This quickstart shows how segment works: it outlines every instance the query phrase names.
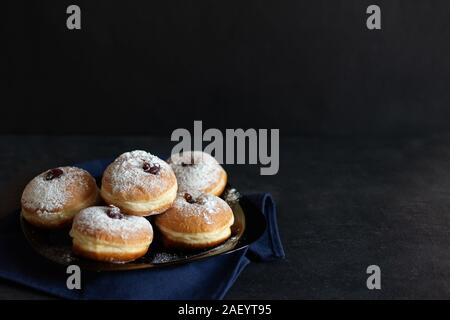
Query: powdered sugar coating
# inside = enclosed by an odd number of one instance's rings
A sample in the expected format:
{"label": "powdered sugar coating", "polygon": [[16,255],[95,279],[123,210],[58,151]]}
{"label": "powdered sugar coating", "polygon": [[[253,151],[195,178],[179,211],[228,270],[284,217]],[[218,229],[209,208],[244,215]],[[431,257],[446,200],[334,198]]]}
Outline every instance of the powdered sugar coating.
{"label": "powdered sugar coating", "polygon": [[[124,153],[117,158],[107,169],[103,178],[108,178],[113,194],[119,193],[125,195],[133,191],[140,190],[144,192],[163,193],[168,189],[175,180],[174,174],[170,166],[163,160],[145,151],[139,150]],[[154,174],[143,171],[144,164],[148,164],[151,166],[160,166],[158,173]]]}
{"label": "powdered sugar coating", "polygon": [[173,205],[173,209],[176,210],[179,215],[187,219],[194,217],[200,217],[207,224],[214,224],[214,215],[217,214],[222,213],[229,208],[228,204],[223,200],[216,196],[209,194],[202,193],[198,191],[190,191],[189,193],[192,197],[195,202],[190,204],[184,197],[184,193],[180,193],[177,197]]}
{"label": "powdered sugar coating", "polygon": [[82,169],[74,167],[59,167],[63,172],[62,176],[49,180],[46,179],[47,171],[40,174],[31,180],[25,188],[21,200],[22,206],[31,211],[35,211],[39,215],[52,214],[59,211],[72,201],[73,201],[75,196],[80,196],[75,193],[82,193],[89,194],[91,187],[88,183],[88,179],[92,179],[91,183],[95,184],[95,181],[90,176],[88,172]]}
{"label": "powdered sugar coating", "polygon": [[96,206],[87,208],[79,212],[75,217],[72,228],[95,237],[105,233],[113,236],[118,237],[124,241],[141,237],[142,234],[147,234],[150,239],[153,235],[153,230],[149,221],[142,217],[128,215],[124,215],[121,219],[111,218],[107,213],[109,207],[103,206]]}
{"label": "powdered sugar coating", "polygon": [[178,154],[174,154],[170,157],[169,162],[177,178],[180,191],[185,190],[194,190],[205,191],[220,181],[223,170],[222,168],[215,158],[208,154],[200,151],[187,151]]}

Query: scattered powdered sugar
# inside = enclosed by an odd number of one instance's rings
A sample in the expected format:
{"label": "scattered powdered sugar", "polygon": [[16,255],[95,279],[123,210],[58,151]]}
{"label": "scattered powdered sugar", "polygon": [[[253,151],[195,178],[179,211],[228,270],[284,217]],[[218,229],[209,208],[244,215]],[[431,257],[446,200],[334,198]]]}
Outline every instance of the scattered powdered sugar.
{"label": "scattered powdered sugar", "polygon": [[185,255],[181,255],[174,253],[158,252],[157,254],[156,252],[152,260],[152,263],[157,264],[161,264],[175,261],[179,260],[186,259],[186,257]]}
{"label": "scattered powdered sugar", "polygon": [[183,215],[187,218],[194,216],[199,216],[201,215],[206,224],[213,224],[213,215],[223,211],[228,205],[220,198],[216,196],[209,194],[202,193],[197,191],[192,191],[188,194],[190,194],[195,202],[190,204],[184,197],[184,193],[180,193],[177,197],[174,203],[173,207],[176,208],[178,213]]}
{"label": "scattered powdered sugar", "polygon": [[116,218],[111,218],[107,213],[110,208],[105,206],[98,206],[94,207],[90,207],[83,210],[75,217],[73,226],[90,234],[95,234],[102,231],[119,236],[122,239],[127,240],[138,232],[143,231],[153,232],[152,226],[148,220],[143,217],[124,215],[120,219]]}
{"label": "scattered powdered sugar", "polygon": [[66,203],[72,199],[72,193],[67,191],[74,184],[79,184],[80,187],[87,186],[86,181],[81,177],[86,173],[83,169],[72,167],[59,167],[58,169],[62,170],[63,174],[50,180],[46,179],[48,171],[42,173],[30,181],[23,192],[21,201],[23,206],[32,210],[37,210],[37,213],[41,215],[51,214],[63,207]]}
{"label": "scattered powdered sugar", "polygon": [[[164,181],[162,177],[169,175],[172,171],[167,163],[159,158],[145,151],[139,150],[134,150],[136,151],[126,152],[121,155],[112,163],[109,171],[111,174],[111,183],[113,192],[127,192],[134,188],[139,188],[155,190],[165,189]],[[159,171],[155,175],[144,171],[144,165],[152,166],[159,166]]]}
{"label": "scattered powdered sugar", "polygon": [[172,155],[170,159],[170,164],[177,178],[178,182],[179,190],[198,190],[203,191],[219,180],[221,175],[222,169],[216,159],[209,154],[199,151],[186,151],[182,153]]}
{"label": "scattered powdered sugar", "polygon": [[224,200],[228,203],[234,203],[239,202],[240,197],[241,199],[241,195],[235,188],[231,188],[226,190],[225,191],[223,195],[222,195]]}

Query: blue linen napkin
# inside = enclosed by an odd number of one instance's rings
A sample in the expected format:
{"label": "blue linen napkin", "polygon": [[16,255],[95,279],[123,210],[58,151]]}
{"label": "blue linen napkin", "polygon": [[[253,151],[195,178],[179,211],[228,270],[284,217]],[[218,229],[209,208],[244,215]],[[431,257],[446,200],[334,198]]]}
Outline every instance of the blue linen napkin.
{"label": "blue linen napkin", "polygon": [[[16,282],[59,297],[71,299],[178,299],[182,300],[197,299],[222,299],[246,266],[252,261],[269,261],[285,257],[278,231],[275,204],[270,194],[263,193],[244,196],[265,215],[268,227],[260,239],[248,247],[232,253],[212,257],[202,260],[170,267],[129,271],[111,272],[93,272],[82,270],[82,290],[69,290],[66,286],[67,277],[66,268],[53,263],[35,253],[25,239],[20,228],[19,216],[17,212],[0,221],[0,277]],[[100,176],[105,166],[104,161],[92,161],[78,166],[85,168],[95,176]]]}

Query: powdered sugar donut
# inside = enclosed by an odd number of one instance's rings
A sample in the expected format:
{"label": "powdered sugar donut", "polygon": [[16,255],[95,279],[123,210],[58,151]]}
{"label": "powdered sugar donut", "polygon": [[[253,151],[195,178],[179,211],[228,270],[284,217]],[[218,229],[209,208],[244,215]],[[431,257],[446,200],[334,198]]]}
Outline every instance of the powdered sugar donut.
{"label": "powdered sugar donut", "polygon": [[22,216],[30,223],[37,226],[47,228],[57,228],[71,223],[74,216],[82,209],[94,205],[98,198],[98,191],[95,180],[88,172],[82,169],[74,167],[59,167],[44,172],[31,180],[24,189],[21,200],[22,210]]}
{"label": "powdered sugar donut", "polygon": [[227,174],[220,164],[209,154],[199,151],[187,151],[177,154],[173,154],[168,161],[176,175],[180,191],[188,191],[197,190],[206,193],[210,193],[218,196],[222,194],[227,182]]}
{"label": "powdered sugar donut", "polygon": [[144,255],[147,251],[153,239],[153,230],[149,221],[142,217],[123,215],[117,207],[96,206],[84,209],[75,216],[70,234],[73,242],[73,250],[75,254],[94,260],[120,263],[134,260]]}
{"label": "powdered sugar donut", "polygon": [[174,173],[170,166],[166,162],[155,156],[145,151],[138,150],[124,153],[108,166],[103,175],[102,181],[101,192],[102,197],[108,204],[112,204],[120,208],[124,213],[134,215],[145,216],[162,213],[172,205],[177,193],[177,181]]}
{"label": "powdered sugar donut", "polygon": [[228,204],[223,200],[216,196],[195,191],[180,193],[177,197],[172,207],[164,213],[155,217],[155,223],[163,236],[163,240],[166,246],[187,249],[198,249],[211,247],[220,244],[230,237],[231,233],[231,227],[234,222],[234,216],[232,211]]}

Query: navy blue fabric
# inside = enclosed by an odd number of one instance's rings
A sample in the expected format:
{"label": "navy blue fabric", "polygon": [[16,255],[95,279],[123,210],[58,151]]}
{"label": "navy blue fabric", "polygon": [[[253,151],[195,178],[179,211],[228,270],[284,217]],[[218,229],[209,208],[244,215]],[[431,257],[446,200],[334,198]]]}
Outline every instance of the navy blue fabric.
{"label": "navy blue fabric", "polygon": [[[277,228],[276,209],[272,197],[266,193],[244,196],[251,202],[260,209],[267,219],[268,226],[264,235],[249,247],[232,253],[208,258],[203,260],[176,266],[164,268],[114,272],[97,272],[82,271],[82,290],[68,290],[66,286],[67,273],[64,267],[56,265],[35,253],[26,241],[20,230],[19,216],[17,212],[0,221],[0,277],[16,282],[59,297],[73,299],[222,299],[245,267],[253,260],[262,261],[268,261],[285,257]],[[96,176],[100,175],[104,168],[104,161],[95,161],[80,165]]]}

